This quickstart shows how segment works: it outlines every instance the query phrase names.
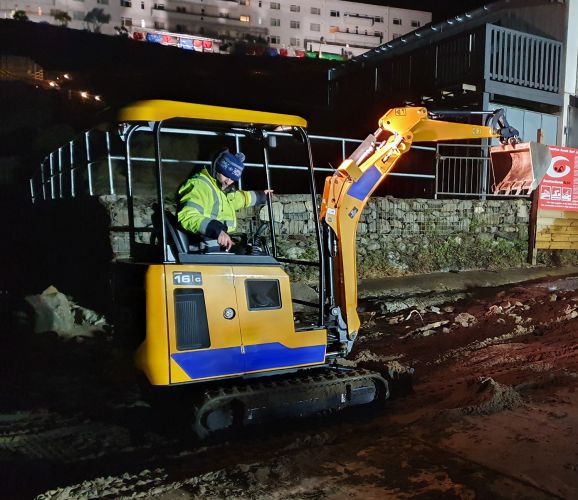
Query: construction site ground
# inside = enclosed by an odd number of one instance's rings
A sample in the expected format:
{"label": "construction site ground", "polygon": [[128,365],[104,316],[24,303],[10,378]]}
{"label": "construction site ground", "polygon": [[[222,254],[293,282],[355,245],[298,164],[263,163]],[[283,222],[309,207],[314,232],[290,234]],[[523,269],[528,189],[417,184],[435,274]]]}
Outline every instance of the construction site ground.
{"label": "construction site ground", "polygon": [[[182,401],[161,407],[149,405],[140,392],[129,362],[108,332],[66,339],[50,334],[2,331],[0,337],[0,498],[70,499],[75,498],[156,498],[161,499],[218,498],[578,498],[578,276],[578,269],[531,270],[486,274],[448,273],[424,277],[417,288],[390,279],[361,286],[363,330],[351,356],[344,364],[378,370],[392,376],[392,397],[383,407],[361,408],[347,413],[302,421],[276,422],[267,427],[253,428],[209,442],[197,442],[188,427],[189,407]],[[462,284],[447,284],[459,277]]]}

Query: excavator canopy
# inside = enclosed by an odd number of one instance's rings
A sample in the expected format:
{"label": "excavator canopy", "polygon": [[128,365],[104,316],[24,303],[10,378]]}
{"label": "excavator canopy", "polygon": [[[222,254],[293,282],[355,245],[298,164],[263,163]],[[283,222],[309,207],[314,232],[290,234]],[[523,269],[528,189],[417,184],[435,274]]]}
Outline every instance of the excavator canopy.
{"label": "excavator canopy", "polygon": [[551,163],[551,154],[547,145],[534,142],[523,143],[494,146],[490,149],[490,154],[494,180],[493,192],[497,195],[520,195],[529,194],[536,189],[543,178]]}

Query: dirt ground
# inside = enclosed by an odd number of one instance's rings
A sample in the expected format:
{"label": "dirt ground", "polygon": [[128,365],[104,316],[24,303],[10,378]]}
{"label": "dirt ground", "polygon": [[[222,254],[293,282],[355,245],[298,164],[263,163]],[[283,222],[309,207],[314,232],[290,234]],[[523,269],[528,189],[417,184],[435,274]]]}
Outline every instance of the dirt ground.
{"label": "dirt ground", "polygon": [[187,428],[187,405],[152,409],[142,398],[131,372],[106,332],[81,340],[63,340],[51,334],[2,333],[0,373],[0,498],[156,498],[161,499],[230,498],[578,498],[578,277],[477,291],[473,299],[382,315],[366,308],[363,331],[347,364],[388,372],[394,378],[393,397],[383,408],[367,408],[337,416],[251,428],[222,442],[197,443]]}

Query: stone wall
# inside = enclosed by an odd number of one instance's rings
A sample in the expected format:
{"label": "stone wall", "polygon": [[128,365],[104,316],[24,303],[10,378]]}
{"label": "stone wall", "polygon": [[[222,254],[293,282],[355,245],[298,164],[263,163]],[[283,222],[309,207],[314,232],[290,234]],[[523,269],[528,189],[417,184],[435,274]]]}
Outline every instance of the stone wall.
{"label": "stone wall", "polygon": [[[526,261],[529,217],[529,200],[473,201],[467,200],[398,199],[386,197],[371,199],[362,215],[358,230],[358,266],[360,277],[366,277],[448,270],[459,270],[479,268],[501,268],[521,265]],[[281,255],[291,258],[316,258],[315,230],[311,198],[306,195],[278,195],[273,204],[278,246]],[[126,198],[118,196],[101,196],[100,200],[110,213],[113,226],[126,225],[125,210]],[[242,210],[239,214],[239,232],[249,232],[269,217],[265,207]],[[136,226],[151,227],[152,199],[135,200]],[[111,232],[113,250],[117,258],[126,255],[128,244],[126,233]],[[141,233],[138,239],[148,243],[149,233]]]}

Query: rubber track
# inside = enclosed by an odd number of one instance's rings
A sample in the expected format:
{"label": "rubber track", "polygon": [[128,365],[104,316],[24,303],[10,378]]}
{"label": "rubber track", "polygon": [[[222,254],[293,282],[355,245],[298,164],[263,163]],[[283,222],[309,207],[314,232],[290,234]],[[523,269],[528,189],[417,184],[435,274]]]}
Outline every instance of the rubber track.
{"label": "rubber track", "polygon": [[[252,398],[275,392],[275,399],[281,399],[283,391],[290,392],[307,385],[310,392],[312,388],[320,391],[333,385],[343,385],[348,382],[371,379],[377,387],[378,399],[384,401],[389,397],[388,383],[379,373],[361,369],[338,369],[328,368],[320,372],[305,371],[297,374],[276,379],[272,378],[253,383],[249,382],[242,384],[206,391],[202,403],[196,407],[193,429],[199,437],[205,438],[214,433],[202,424],[204,415],[221,407],[225,407],[231,402],[235,401],[248,402]],[[328,407],[329,411],[334,410]]]}

